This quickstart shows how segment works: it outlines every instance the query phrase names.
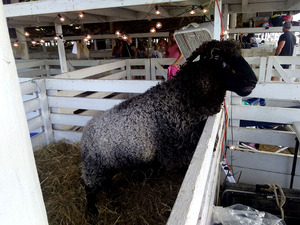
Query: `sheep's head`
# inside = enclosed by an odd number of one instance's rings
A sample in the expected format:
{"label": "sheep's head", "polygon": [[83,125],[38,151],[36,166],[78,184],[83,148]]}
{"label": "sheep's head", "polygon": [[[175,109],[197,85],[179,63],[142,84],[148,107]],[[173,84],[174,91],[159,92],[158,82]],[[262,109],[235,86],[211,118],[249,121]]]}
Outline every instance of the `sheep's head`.
{"label": "sheep's head", "polygon": [[253,71],[249,65],[241,55],[240,52],[240,45],[235,41],[211,41],[205,43],[198,48],[187,61],[188,63],[192,63],[198,71],[200,71],[207,67],[209,71],[215,71],[209,76],[215,76],[210,79],[215,80],[226,90],[229,90],[235,92],[241,96],[246,96],[250,94],[255,87],[257,82],[257,79]]}

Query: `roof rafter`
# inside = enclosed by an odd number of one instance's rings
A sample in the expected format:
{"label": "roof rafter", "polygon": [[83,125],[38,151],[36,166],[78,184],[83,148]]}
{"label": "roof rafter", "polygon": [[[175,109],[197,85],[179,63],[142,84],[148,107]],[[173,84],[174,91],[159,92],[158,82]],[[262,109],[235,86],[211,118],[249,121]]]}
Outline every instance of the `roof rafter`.
{"label": "roof rafter", "polygon": [[71,0],[73,1],[65,0],[47,0],[43,1],[26,2],[11,4],[4,5],[4,9],[6,17],[13,17],[24,16],[45,14],[52,13],[61,13],[65,12],[78,11],[98,9],[110,8],[121,7],[134,6],[154,4],[164,3],[181,2],[185,2],[182,0],[133,0],[129,1],[117,0],[102,0],[101,3],[97,0],[81,1],[83,0]]}
{"label": "roof rafter", "polygon": [[91,11],[88,12],[88,14],[102,15],[103,16],[115,17],[134,20],[137,18],[137,12],[130,10],[126,8],[123,9],[119,8],[108,9],[110,8],[106,9],[98,9]]}

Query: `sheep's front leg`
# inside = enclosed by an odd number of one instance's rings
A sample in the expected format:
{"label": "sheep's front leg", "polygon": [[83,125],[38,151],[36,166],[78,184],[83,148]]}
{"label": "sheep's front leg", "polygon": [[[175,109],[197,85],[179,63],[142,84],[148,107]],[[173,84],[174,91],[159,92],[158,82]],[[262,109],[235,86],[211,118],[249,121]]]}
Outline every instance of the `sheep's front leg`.
{"label": "sheep's front leg", "polygon": [[87,202],[87,207],[88,213],[90,213],[92,215],[96,215],[98,214],[98,210],[96,206],[96,198],[97,192],[96,190],[92,190],[92,189],[85,185],[86,196]]}

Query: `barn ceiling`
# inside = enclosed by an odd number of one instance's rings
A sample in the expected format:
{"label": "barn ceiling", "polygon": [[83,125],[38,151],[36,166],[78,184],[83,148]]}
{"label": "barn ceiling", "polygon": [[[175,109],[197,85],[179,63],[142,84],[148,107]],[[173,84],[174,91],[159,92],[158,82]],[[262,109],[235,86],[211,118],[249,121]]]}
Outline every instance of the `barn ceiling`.
{"label": "barn ceiling", "polygon": [[[77,0],[38,0],[4,5],[4,10],[10,26],[17,27],[44,26],[52,26],[55,22],[59,23],[58,13],[67,18],[63,24],[69,24],[73,22],[90,23],[142,20],[170,18],[188,16],[192,6],[198,7],[201,5],[209,8],[212,14],[215,0],[100,0],[91,0],[87,1]],[[227,4],[229,13],[241,13],[260,12],[300,10],[300,0],[223,0],[222,3]],[[81,11],[85,11],[85,16],[83,20],[79,20],[78,15]],[[155,8],[156,4],[161,12],[160,16],[155,15]],[[196,11],[200,13],[201,9],[197,7]],[[18,0],[9,0],[15,2]]]}
{"label": "barn ceiling", "polygon": [[[16,3],[19,0],[3,0],[4,2],[12,2],[12,4],[5,4],[4,8],[9,28],[31,27],[35,29],[37,27],[54,27],[55,22],[61,24],[65,27],[64,31],[72,33],[75,35],[81,33],[71,29],[70,25],[83,24],[87,27],[91,26],[91,30],[97,31],[102,29],[109,30],[110,22],[117,26],[123,23],[123,27],[127,25],[127,30],[131,30],[130,33],[135,32],[146,32],[142,29],[149,31],[148,27],[149,21],[155,21],[160,20],[165,21],[168,25],[163,28],[183,26],[187,23],[196,22],[201,22],[201,16],[208,19],[212,18],[214,10],[215,0],[100,0],[91,0],[87,1],[79,0],[41,0]],[[223,7],[227,7],[229,14],[234,13],[240,13],[284,11],[300,11],[300,0],[222,0]],[[210,11],[204,16],[200,6],[207,8]],[[196,10],[196,14],[193,16],[189,13],[193,6]],[[158,17],[155,13],[155,11],[156,4],[161,13]],[[65,17],[65,22],[59,22],[59,15]],[[79,19],[79,13],[84,11],[84,19]],[[96,24],[93,28],[91,24]]]}
{"label": "barn ceiling", "polygon": [[[45,26],[53,26],[54,23],[60,23],[58,15],[59,14],[67,19],[61,24],[80,23],[96,23],[107,22],[126,21],[139,20],[160,19],[177,17],[188,16],[193,4],[195,4],[196,11],[200,11],[199,5],[203,5],[205,7],[209,7],[213,6],[213,1],[209,0],[188,1],[176,0],[159,0],[155,1],[143,0],[101,0],[103,1],[95,0],[86,1],[76,0],[71,1],[61,0],[40,0],[40,1],[16,3],[4,5],[4,10],[9,22],[9,25],[16,27]],[[156,4],[161,13],[158,17],[155,13],[155,8]],[[84,19],[79,19],[78,14],[83,11],[84,13]]]}

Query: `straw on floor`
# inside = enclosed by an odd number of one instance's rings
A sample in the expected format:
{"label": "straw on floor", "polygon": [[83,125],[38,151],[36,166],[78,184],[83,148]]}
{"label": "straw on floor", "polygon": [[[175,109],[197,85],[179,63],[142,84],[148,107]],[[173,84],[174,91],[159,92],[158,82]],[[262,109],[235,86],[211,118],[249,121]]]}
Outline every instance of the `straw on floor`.
{"label": "straw on floor", "polygon": [[117,224],[132,225],[153,224],[157,225],[166,223],[177,195],[184,176],[183,174],[167,172],[158,172],[151,168],[132,171],[124,171],[116,175],[113,180],[113,189],[111,195],[101,191],[98,196],[99,202],[98,204],[99,216],[91,216],[86,213],[86,201],[83,181],[81,179],[81,171],[80,167],[81,159],[79,145],[64,142],[60,142],[48,146],[36,152],[35,153],[36,162],[47,212],[49,223],[51,225],[78,225]]}

